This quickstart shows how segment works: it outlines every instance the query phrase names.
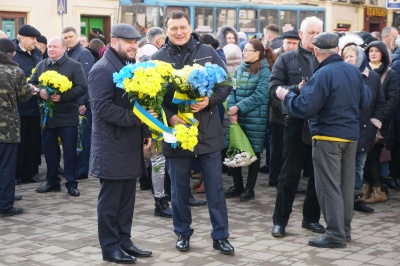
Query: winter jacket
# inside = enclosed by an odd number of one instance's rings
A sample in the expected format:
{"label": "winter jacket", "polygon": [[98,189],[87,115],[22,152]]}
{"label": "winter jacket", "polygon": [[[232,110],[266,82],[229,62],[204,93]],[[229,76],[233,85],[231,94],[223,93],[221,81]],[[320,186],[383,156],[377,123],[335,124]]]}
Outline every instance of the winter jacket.
{"label": "winter jacket", "polygon": [[[310,78],[317,67],[319,63],[313,53],[303,48],[300,41],[298,50],[288,51],[280,55],[275,62],[272,68],[269,86],[269,98],[275,97],[277,100],[275,93],[278,86],[282,86],[298,94],[299,93],[298,86],[304,76]],[[276,101],[270,100],[271,104],[271,114],[270,112],[271,121],[279,124],[283,124],[282,117],[282,112],[287,115],[287,111],[274,107],[275,104],[280,104],[280,100]],[[302,59],[303,64],[300,63],[297,54],[300,54]],[[302,64],[307,69],[302,69]]]}
{"label": "winter jacket", "polygon": [[228,32],[228,31],[233,33],[235,37],[235,44],[238,45],[239,45],[239,42],[236,30],[233,28],[229,26],[222,26],[218,32],[217,33],[216,39],[218,40],[219,44],[219,48],[224,48],[227,44],[226,35]]}
{"label": "winter jacket", "polygon": [[[67,56],[77,61],[82,65],[85,75],[86,81],[88,77],[88,75],[95,62],[95,60],[91,52],[87,49],[82,46],[80,42],[78,42],[75,46],[67,51]],[[81,96],[78,100],[78,104],[81,105],[87,105],[89,108],[88,102],[89,98],[88,96],[88,92],[86,92],[85,95]]]}
{"label": "winter jacket", "polygon": [[89,74],[88,84],[92,111],[92,137],[89,170],[90,175],[101,179],[114,180],[126,180],[140,177],[145,174],[143,151],[143,139],[151,136],[147,126],[141,123],[140,119],[133,114],[133,106],[129,100],[125,91],[116,87],[113,81],[113,73],[120,71],[125,65],[118,56],[116,51],[110,47],[105,52],[103,56],[94,66]]}
{"label": "winter jacket", "polygon": [[[381,86],[384,94],[386,103],[384,111],[382,124],[381,133],[384,138],[382,142],[386,145],[386,149],[390,150],[393,144],[393,140],[394,124],[393,119],[394,113],[398,106],[399,102],[399,81],[396,72],[388,68],[389,67],[391,60],[386,46],[383,42],[379,41],[372,42],[366,47],[365,52],[368,59],[368,54],[371,47],[376,47],[381,51],[382,55],[382,63],[380,67],[373,70],[379,74],[381,79],[385,72],[387,72],[386,76]],[[371,69],[369,65],[367,66]]]}
{"label": "winter jacket", "polygon": [[[199,122],[198,131],[199,129],[198,142],[193,154],[205,154],[218,151],[225,149],[224,136],[218,111],[218,105],[225,101],[230,92],[231,86],[220,86],[215,88],[212,94],[209,98],[209,106],[193,115]],[[171,43],[168,38],[162,48],[151,56],[151,59],[163,61],[171,64],[176,69],[181,69],[186,65],[200,64],[204,66],[207,63],[217,64],[226,70],[225,65],[220,58],[214,49],[210,46],[202,43],[198,35],[193,33],[189,41],[183,46],[177,46]],[[174,115],[178,114],[178,106],[172,103],[172,99],[175,91],[174,85],[169,85],[162,105],[168,120]],[[193,156],[192,152],[180,149],[173,149],[170,144],[163,142],[163,153],[166,157]]]}
{"label": "winter jacket", "polygon": [[21,69],[19,68],[17,63],[11,60],[7,54],[0,52],[0,143],[20,143],[20,118],[17,109],[17,103],[28,101],[32,95],[32,91],[27,85],[26,77]]}
{"label": "winter jacket", "polygon": [[[39,84],[38,80],[41,74],[49,70],[53,70],[67,77],[72,83],[72,89],[60,94],[60,102],[54,102],[55,106],[52,118],[48,117],[46,124],[47,128],[78,126],[79,122],[79,113],[78,98],[86,93],[87,89],[85,75],[81,64],[64,54],[64,55],[53,64],[53,61],[49,58],[42,61],[37,65],[36,69],[29,82],[35,84]],[[41,109],[42,122],[43,120],[43,109]],[[40,103],[44,100],[40,98]]]}
{"label": "winter jacket", "polygon": [[356,66],[344,62],[338,54],[330,56],[323,60],[315,71],[311,78],[302,88],[299,95],[293,92],[289,92],[284,99],[284,105],[292,116],[299,118],[309,118],[310,122],[310,132],[313,137],[317,135],[322,136],[334,137],[352,141],[357,141],[359,136],[359,115],[360,108],[369,108],[371,100],[371,94],[369,88],[365,86],[362,75]]}
{"label": "winter jacket", "polygon": [[[270,74],[270,68],[267,59],[263,59],[261,62],[261,68],[259,72],[251,75],[249,71],[250,63],[242,63],[233,74],[233,77],[236,78],[237,88],[236,90],[232,90],[228,98],[227,104],[227,108],[234,106],[239,107],[238,118],[238,122],[248,138],[253,148],[256,153],[262,153],[264,146],[266,132],[268,99],[268,86]],[[229,147],[229,130],[228,128],[226,146]]]}
{"label": "winter jacket", "polygon": [[[17,48],[16,53],[13,57],[12,60],[18,63],[19,66],[23,71],[26,78],[30,78],[32,71],[41,60],[44,60],[40,50],[36,48],[29,53],[22,50],[19,44],[18,40],[13,40]],[[38,96],[33,96],[28,102],[24,103],[18,103],[18,112],[21,117],[25,117],[40,116],[40,113],[38,103]]]}

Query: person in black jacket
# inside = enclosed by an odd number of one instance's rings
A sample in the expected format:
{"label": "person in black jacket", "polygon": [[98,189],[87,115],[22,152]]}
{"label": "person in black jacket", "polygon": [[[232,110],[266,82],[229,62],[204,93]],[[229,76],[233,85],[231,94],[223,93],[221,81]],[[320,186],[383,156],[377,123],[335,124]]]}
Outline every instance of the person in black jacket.
{"label": "person in black jacket", "polygon": [[141,36],[132,25],[125,24],[117,24],[111,28],[111,45],[105,52],[103,57],[95,64],[89,75],[89,95],[92,106],[93,116],[93,126],[92,147],[90,161],[90,175],[99,178],[101,186],[99,194],[97,207],[99,240],[103,255],[103,260],[119,263],[134,263],[137,257],[151,257],[152,251],[142,250],[135,246],[131,240],[131,232],[137,181],[145,172],[145,168],[143,150],[151,147],[151,135],[149,130],[133,112],[133,106],[124,90],[117,88],[113,80],[113,73],[119,72],[127,63],[134,62],[134,57],[137,51],[137,41]]}
{"label": "person in black jacket", "polygon": [[[21,141],[18,147],[18,155],[16,171],[16,183],[22,182],[23,183],[40,182],[45,181],[37,176],[41,162],[41,141],[40,116],[39,107],[37,103],[38,97],[34,95],[27,103],[18,103],[18,111],[21,121]],[[31,77],[32,71],[43,58],[40,50],[35,46],[37,42],[36,38],[41,35],[37,29],[29,25],[24,25],[19,28],[18,33],[17,40],[14,40],[17,48],[16,54],[13,56],[13,60],[18,63],[27,78]]]}
{"label": "person in black jacket", "polygon": [[[32,76],[30,83],[39,84],[39,77],[45,72],[49,70],[53,70],[67,77],[72,83],[72,88],[61,94],[48,95],[45,89],[40,89],[40,97],[44,100],[51,98],[55,105],[52,118],[48,117],[46,122],[45,127],[42,131],[42,137],[43,151],[47,166],[47,172],[46,177],[47,183],[43,186],[36,189],[37,193],[44,193],[52,191],[60,191],[60,179],[57,174],[58,170],[58,136],[60,136],[63,148],[64,162],[64,176],[67,180],[65,185],[70,195],[76,197],[81,194],[77,188],[78,184],[76,180],[76,158],[79,116],[78,109],[78,98],[86,93],[87,89],[85,75],[81,64],[70,58],[65,53],[66,47],[63,43],[62,39],[58,37],[54,37],[48,43],[48,50],[49,58],[40,62]],[[44,118],[44,108],[41,108],[41,114]]]}
{"label": "person in black jacket", "polygon": [[[190,105],[195,117],[199,122],[198,128],[199,132],[198,143],[193,152],[186,150],[172,148],[170,143],[163,142],[163,153],[166,158],[167,170],[171,178],[171,200],[173,215],[174,232],[178,237],[176,244],[177,251],[188,251],[190,238],[193,233],[191,226],[192,220],[189,202],[190,190],[189,188],[193,156],[196,155],[201,168],[212,226],[211,236],[213,240],[213,247],[223,254],[234,254],[234,249],[227,239],[229,235],[227,210],[222,179],[222,171],[221,150],[225,148],[224,136],[217,106],[225,100],[230,92],[230,88],[226,86],[215,88],[210,97],[205,97],[198,103]],[[182,11],[173,11],[166,17],[167,37],[165,45],[158,51],[152,55],[151,59],[164,61],[169,63],[176,69],[180,69],[187,65],[213,63],[225,68],[225,65],[212,47],[202,43],[199,36],[192,33],[191,27],[188,16]],[[172,103],[172,98],[175,91],[174,87],[170,85],[163,101],[163,107],[170,126],[173,126],[178,123],[187,124],[178,115],[178,106]]]}
{"label": "person in black jacket", "polygon": [[[92,118],[90,104],[89,100],[88,93],[87,93],[78,99],[79,109],[79,114],[84,117],[81,124],[81,129],[82,133],[81,137],[82,145],[82,149],[78,156],[77,162],[78,178],[76,179],[87,179],[89,170],[89,164],[92,124]],[[68,27],[62,30],[62,35],[63,39],[67,48],[67,56],[79,62],[82,66],[85,73],[86,80],[87,80],[89,73],[95,62],[94,58],[90,51],[82,46],[78,39],[78,35],[76,29],[72,27]]]}
{"label": "person in black jacket", "polygon": [[[305,120],[293,117],[283,110],[286,115],[285,120],[283,150],[283,164],[278,181],[278,187],[273,218],[273,222],[274,226],[271,232],[273,237],[281,237],[285,236],[285,230],[290,216],[295,195],[299,182],[303,166],[304,158],[309,158],[311,163],[311,146],[304,143],[302,139],[302,134]],[[299,33],[301,41],[297,50],[289,51],[282,54],[278,57],[272,69],[269,87],[271,97],[274,97],[276,91],[279,86],[283,86],[291,91],[299,93],[298,84],[304,79],[310,78],[313,72],[318,67],[318,62],[313,52],[314,46],[312,43],[312,38],[323,31],[323,22],[316,17],[308,17],[303,20]],[[302,227],[314,232],[325,233],[325,228],[319,223],[320,217],[320,208],[315,190],[314,179],[314,174],[310,166],[310,175],[303,208],[303,216]]]}

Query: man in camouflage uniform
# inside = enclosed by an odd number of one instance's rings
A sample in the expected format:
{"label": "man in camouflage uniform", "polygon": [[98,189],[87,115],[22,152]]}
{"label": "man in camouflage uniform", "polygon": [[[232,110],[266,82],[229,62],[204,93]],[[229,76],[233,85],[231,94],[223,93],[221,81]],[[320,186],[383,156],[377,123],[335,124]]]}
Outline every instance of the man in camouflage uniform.
{"label": "man in camouflage uniform", "polygon": [[0,218],[20,214],[24,211],[19,207],[14,207],[15,183],[15,176],[16,168],[18,143],[20,142],[20,120],[17,109],[17,103],[28,101],[31,97],[33,88],[36,91],[35,87],[31,85],[28,86],[25,75],[16,62],[12,61],[11,58],[15,53],[16,47],[12,41],[4,37],[0,41]]}

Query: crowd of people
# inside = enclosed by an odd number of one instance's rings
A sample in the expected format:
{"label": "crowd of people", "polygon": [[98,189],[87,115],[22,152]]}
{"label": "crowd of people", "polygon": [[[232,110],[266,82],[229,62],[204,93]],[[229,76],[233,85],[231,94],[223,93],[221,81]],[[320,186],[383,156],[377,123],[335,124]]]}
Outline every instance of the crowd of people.
{"label": "crowd of people", "polygon": [[[400,39],[397,28],[389,26],[384,28],[381,34],[365,32],[343,35],[323,31],[323,23],[318,17],[306,17],[298,30],[290,30],[281,34],[278,26],[273,24],[266,26],[263,40],[251,39],[229,26],[222,26],[214,39],[213,35],[193,32],[187,15],[179,10],[166,15],[165,29],[154,27],[147,30],[145,39],[131,24],[118,24],[111,27],[110,42],[106,45],[101,39],[79,35],[75,28],[67,27],[57,36],[48,39],[31,25],[20,26],[16,40],[10,40],[0,31],[0,218],[21,214],[23,209],[14,205],[14,201],[23,198],[15,193],[15,183],[44,182],[35,192],[44,193],[61,191],[61,175],[66,179],[65,187],[70,196],[79,197],[78,181],[92,176],[100,180],[100,189],[97,208],[99,240],[104,260],[119,263],[134,263],[137,257],[150,257],[153,251],[138,248],[130,238],[134,211],[137,179],[142,190],[151,188],[155,202],[154,215],[172,219],[177,251],[190,251],[190,239],[193,234],[191,207],[207,205],[212,226],[211,235],[213,248],[226,255],[234,255],[235,249],[229,241],[227,198],[239,197],[241,202],[254,200],[257,174],[269,172],[268,185],[277,189],[271,236],[278,238],[285,236],[296,193],[300,193],[299,182],[302,176],[308,176],[301,227],[323,235],[309,240],[309,245],[326,248],[344,248],[351,239],[353,210],[370,213],[375,210],[366,204],[386,202],[388,198],[388,188],[398,189],[398,156],[400,117],[399,93],[400,65]],[[229,73],[232,83],[215,87],[212,94],[189,106],[198,122],[198,143],[193,151],[172,147],[170,143],[162,141],[162,153],[154,151],[150,130],[133,111],[133,105],[125,91],[116,87],[112,76],[127,64],[157,59],[168,63],[176,70],[192,64],[216,64]],[[230,141],[229,125],[240,124],[258,159],[249,165],[245,184],[241,167],[223,167],[223,160]],[[168,126],[187,123],[179,115],[178,106],[172,102],[176,87],[169,83],[162,105]],[[68,78],[72,85],[66,92],[58,93],[42,86],[42,74],[53,71]],[[191,177],[195,172],[200,178],[195,191],[205,193],[206,201],[195,199],[190,188]],[[38,177],[42,156],[47,163],[46,180]],[[225,170],[232,179],[232,186],[224,190],[222,175]],[[55,107],[49,117],[49,101]],[[320,223],[321,213],[326,223],[326,228]],[[151,117],[159,116],[152,110],[148,110]],[[265,165],[260,159],[265,149]],[[154,168],[161,163],[161,172]]]}

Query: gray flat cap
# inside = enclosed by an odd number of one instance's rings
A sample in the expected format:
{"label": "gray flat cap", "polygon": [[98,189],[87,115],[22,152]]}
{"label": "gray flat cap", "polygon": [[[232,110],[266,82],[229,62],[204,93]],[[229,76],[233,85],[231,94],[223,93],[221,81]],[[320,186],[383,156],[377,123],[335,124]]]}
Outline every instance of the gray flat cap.
{"label": "gray flat cap", "polygon": [[138,31],[131,25],[123,23],[115,25],[111,28],[111,32],[110,37],[113,38],[133,39],[139,39],[142,37]]}
{"label": "gray flat cap", "polygon": [[337,34],[333,33],[325,32],[326,33],[321,33],[317,35],[312,39],[312,43],[317,47],[323,49],[329,49],[336,48],[338,45],[339,41],[339,37]]}

